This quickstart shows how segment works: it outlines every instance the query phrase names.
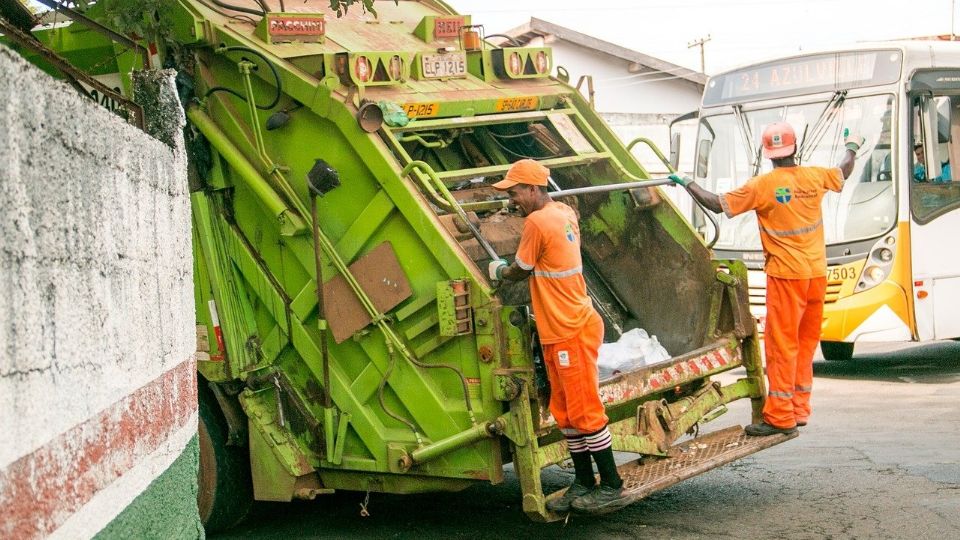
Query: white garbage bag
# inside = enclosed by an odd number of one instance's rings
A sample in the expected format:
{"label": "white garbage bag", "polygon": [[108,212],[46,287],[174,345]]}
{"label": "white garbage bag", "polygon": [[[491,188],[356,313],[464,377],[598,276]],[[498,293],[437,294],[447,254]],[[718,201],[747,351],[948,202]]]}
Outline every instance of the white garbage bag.
{"label": "white garbage bag", "polygon": [[621,335],[618,341],[613,343],[605,343],[600,346],[598,360],[599,377],[601,380],[609,378],[620,373],[628,372],[669,359],[670,355],[658,341],[656,336],[650,336],[644,329],[636,328]]}

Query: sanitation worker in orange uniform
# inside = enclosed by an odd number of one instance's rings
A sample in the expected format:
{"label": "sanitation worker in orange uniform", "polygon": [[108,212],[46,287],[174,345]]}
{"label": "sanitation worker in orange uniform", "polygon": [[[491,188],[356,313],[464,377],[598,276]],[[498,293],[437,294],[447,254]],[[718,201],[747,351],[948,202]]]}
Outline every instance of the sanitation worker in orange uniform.
{"label": "sanitation worker in orange uniform", "polygon": [[[597,359],[604,332],[603,322],[587,294],[582,269],[579,226],[574,210],[565,204],[552,200],[547,193],[549,170],[534,160],[524,159],[513,164],[503,180],[493,185],[509,194],[511,203],[526,217],[515,261],[511,265],[501,259],[490,262],[488,269],[490,279],[518,281],[528,278],[533,309],[551,389],[550,410],[566,439],[575,470],[575,480],[562,497],[549,501],[546,507],[555,512],[567,512],[571,509],[589,513],[617,509],[627,504],[613,455],[612,438],[607,426],[608,418],[599,396]],[[601,479],[596,485],[590,456],[596,463]]]}
{"label": "sanitation worker in orange uniform", "polygon": [[821,201],[826,191],[839,192],[853,169],[857,151],[864,142],[862,137],[846,133],[844,141],[847,150],[836,168],[797,166],[795,160],[796,134],[787,122],[777,122],[767,126],[762,135],[763,157],[771,159],[774,168],[771,172],[751,178],[740,188],[722,195],[713,194],[686,178],[670,175],[674,182],[685,187],[692,196],[714,212],[723,211],[729,218],[751,210],[757,213],[767,277],[766,318],[764,340],[768,381],[768,393],[763,410],[763,421],[744,428],[748,435],[761,436],[795,432],[797,427],[806,425],[811,412],[810,400],[813,378],[812,361],[820,336],[826,281],[826,255],[821,207]]}

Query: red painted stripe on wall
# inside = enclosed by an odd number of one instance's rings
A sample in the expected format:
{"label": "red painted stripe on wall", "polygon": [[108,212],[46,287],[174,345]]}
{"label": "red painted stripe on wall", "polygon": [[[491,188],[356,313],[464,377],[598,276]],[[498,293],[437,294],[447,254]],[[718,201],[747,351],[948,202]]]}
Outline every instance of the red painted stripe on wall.
{"label": "red painted stripe on wall", "polygon": [[197,410],[195,361],[191,359],[182,363],[114,404],[95,416],[56,437],[35,451],[15,461],[0,473],[0,506],[3,510],[3,517],[0,521],[0,537],[20,539],[38,538],[50,534],[101,490],[128,471],[144,457],[152,453],[176,431],[184,426]]}

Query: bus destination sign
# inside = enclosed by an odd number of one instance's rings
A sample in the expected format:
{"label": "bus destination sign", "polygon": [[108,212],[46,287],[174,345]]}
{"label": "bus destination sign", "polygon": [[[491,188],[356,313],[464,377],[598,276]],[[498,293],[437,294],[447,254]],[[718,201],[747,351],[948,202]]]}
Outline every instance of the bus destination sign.
{"label": "bus destination sign", "polygon": [[751,101],[893,83],[899,79],[902,60],[901,52],[894,50],[874,50],[870,51],[820,54],[794,58],[762,64],[722,74],[710,79],[704,93],[703,106],[710,106]]}

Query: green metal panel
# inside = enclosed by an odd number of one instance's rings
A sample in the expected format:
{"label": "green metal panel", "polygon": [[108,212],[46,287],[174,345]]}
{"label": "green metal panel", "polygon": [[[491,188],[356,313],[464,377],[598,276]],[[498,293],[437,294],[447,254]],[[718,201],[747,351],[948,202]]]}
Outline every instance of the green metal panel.
{"label": "green metal panel", "polygon": [[[193,147],[198,189],[192,194],[198,324],[206,327],[211,358],[198,367],[207,379],[236,388],[248,417],[255,487],[262,499],[289,500],[303,477],[318,479],[327,488],[407,493],[461,489],[477,481],[502,482],[504,462],[515,461],[526,512],[536,519],[549,520],[539,482],[540,468],[560,460],[565,451],[547,417],[542,377],[537,375],[527,308],[487,281],[483,268],[489,255],[510,256],[509,251],[472,255],[470,242],[444,226],[449,213],[472,224],[449,192],[465,181],[500,178],[514,160],[531,151],[568,188],[633,181],[649,176],[574,88],[528,69],[539,57],[553,64],[550,48],[471,51],[467,77],[453,80],[415,80],[417,54],[435,52],[432,18],[453,14],[447,5],[433,1],[378,4],[381,20],[369,22],[356,9],[338,20],[320,0],[308,0],[306,9],[326,13],[326,38],[319,43],[266,43],[251,24],[219,14],[206,3],[180,0],[168,16],[185,61],[182,76],[193,78],[197,99],[190,102],[188,116],[198,135]],[[629,318],[660,336],[678,356],[729,334],[749,377],[718,395],[702,393],[678,422],[684,428],[715,415],[716,405],[750,397],[757,415],[764,391],[755,331],[737,323],[738,286],[746,276],[735,264],[719,279],[703,242],[666,199],[645,208],[632,193],[614,192],[578,198],[590,287],[603,289]],[[46,35],[47,43],[90,70],[127,70],[135,60],[93,34]],[[369,280],[386,279],[375,269],[359,276],[349,266],[387,242],[393,247],[404,283],[412,293],[389,308],[377,308]],[[619,447],[662,454],[648,434],[637,433],[637,407],[664,399],[688,399],[700,383],[673,395],[659,389],[610,404]],[[345,283],[361,307],[350,315],[371,322],[338,343],[331,333],[331,313],[320,313],[317,286],[318,266],[325,284]],[[407,105],[428,115],[369,134],[356,119],[361,98]],[[360,85],[354,72],[336,72],[339,57],[351,64],[361,53],[386,69],[395,55],[405,60],[400,75]],[[315,240],[307,174],[320,159],[337,171],[340,184],[316,199],[317,231]],[[520,56],[525,74],[499,74],[497,54]],[[464,204],[475,210],[502,208],[500,200]],[[289,119],[277,129],[265,129],[281,109]],[[505,142],[540,136],[539,143],[513,146]],[[218,315],[224,345],[220,348],[212,307]],[[281,99],[271,110],[261,110],[278,92]],[[508,441],[512,454],[500,455]]]}

